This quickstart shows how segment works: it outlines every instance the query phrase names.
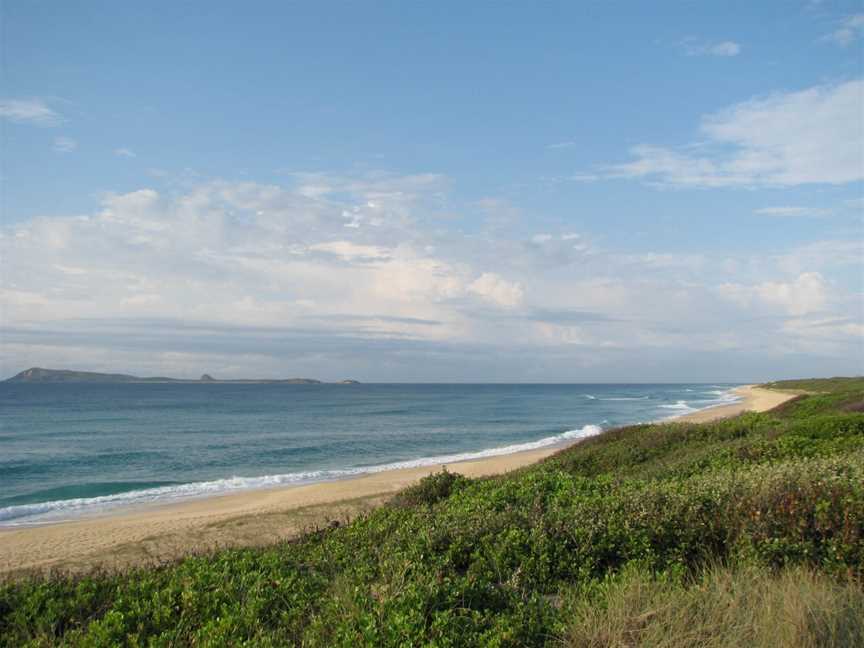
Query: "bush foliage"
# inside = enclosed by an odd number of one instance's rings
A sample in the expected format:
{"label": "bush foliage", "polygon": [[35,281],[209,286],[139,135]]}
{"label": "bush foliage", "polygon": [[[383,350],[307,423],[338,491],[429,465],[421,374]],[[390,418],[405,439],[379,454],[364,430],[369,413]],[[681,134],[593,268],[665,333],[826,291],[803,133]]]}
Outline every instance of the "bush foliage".
{"label": "bush foliage", "polygon": [[[705,424],[673,423],[634,426],[611,431],[565,450],[534,466],[497,478],[470,480],[445,470],[398,494],[391,503],[351,523],[265,548],[220,551],[160,567],[113,574],[20,581],[0,587],[0,646],[82,645],[437,646],[632,645],[591,630],[593,622],[611,623],[591,607],[610,586],[638,573],[638,583],[664,583],[657,596],[677,606],[720,570],[760,576],[743,580],[745,587],[805,588],[813,579],[860,610],[864,538],[864,414],[848,407],[864,399],[864,384],[828,382],[815,391],[773,411]],[[807,627],[819,638],[830,620],[832,637],[851,632],[840,617],[820,614],[814,612]],[[655,627],[627,618],[620,623]],[[614,596],[630,596],[623,584]],[[834,601],[828,593],[813,600]]]}

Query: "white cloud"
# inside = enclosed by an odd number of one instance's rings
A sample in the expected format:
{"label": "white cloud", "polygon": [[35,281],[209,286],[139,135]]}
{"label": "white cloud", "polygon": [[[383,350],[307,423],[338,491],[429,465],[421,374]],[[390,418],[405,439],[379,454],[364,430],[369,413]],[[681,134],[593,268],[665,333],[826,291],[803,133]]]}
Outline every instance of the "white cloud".
{"label": "white cloud", "polygon": [[53,126],[59,124],[62,120],[61,115],[54,111],[42,99],[8,99],[0,99],[0,117],[16,123],[27,123],[42,126]]}
{"label": "white cloud", "polygon": [[601,179],[602,176],[596,174],[584,173],[574,173],[565,179],[576,182],[582,182],[589,183]]}
{"label": "white cloud", "polygon": [[796,318],[784,322],[783,331],[802,338],[829,339],[840,337],[864,338],[864,323],[842,318]]}
{"label": "white cloud", "polygon": [[[385,380],[391,366],[403,367],[391,379],[433,379],[426,369],[436,358],[451,357],[449,380],[463,376],[466,348],[479,348],[470,363],[496,358],[509,370],[486,375],[508,375],[528,357],[540,370],[566,346],[602,363],[602,350],[626,350],[633,367],[648,349],[685,349],[692,352],[791,344],[793,334],[751,323],[754,313],[772,318],[847,318],[852,299],[837,297],[831,263],[854,257],[854,246],[829,245],[795,253],[796,274],[790,279],[779,271],[781,256],[764,257],[753,274],[745,270],[755,261],[739,258],[741,270],[725,270],[717,257],[660,250],[619,252],[595,248],[589,235],[551,229],[525,233],[522,225],[478,235],[443,231],[434,217],[442,182],[425,182],[412,176],[338,177],[319,174],[314,182],[327,190],[310,196],[308,180],[284,187],[246,182],[208,182],[190,186],[181,194],[163,194],[151,189],[102,196],[101,208],[87,215],[39,218],[0,228],[4,271],[0,276],[0,300],[3,304],[4,364],[15,371],[30,365],[102,357],[108,370],[133,360],[155,368],[185,367],[193,375],[211,369],[241,375],[284,375],[287,359],[292,369],[323,377],[323,362],[348,375],[367,365]],[[818,338],[839,358],[845,327]],[[362,227],[346,229],[344,213],[362,213]],[[716,273],[735,274],[717,300]],[[373,213],[381,217],[379,226],[367,227]],[[434,379],[449,378],[443,370]]]}
{"label": "white cloud", "polygon": [[390,251],[385,248],[379,246],[365,245],[360,245],[347,241],[342,240],[316,244],[309,246],[309,250],[326,252],[346,260],[353,261],[366,259],[372,261],[378,261],[390,259]]}
{"label": "white cloud", "polygon": [[400,175],[377,171],[358,176],[343,176],[321,173],[292,172],[287,174],[296,182],[292,192],[314,201],[340,201],[345,194],[351,197],[351,204],[341,209],[342,226],[349,229],[359,229],[397,223],[408,224],[421,206],[440,203],[447,187],[447,178],[440,174],[429,173],[409,175]]}
{"label": "white cloud", "polygon": [[810,271],[860,266],[864,257],[864,241],[859,237],[852,237],[848,240],[823,240],[797,246],[784,253],[772,257],[771,262],[781,271],[790,274],[798,274]]}
{"label": "white cloud", "polygon": [[700,131],[708,142],[680,150],[650,145],[639,145],[630,150],[636,159],[624,164],[607,167],[605,177],[622,178],[638,178],[661,185],[684,187],[724,187],[791,186],[814,183],[841,184],[864,180],[864,153],[860,144],[864,135],[864,118],[861,107],[864,103],[864,80],[855,80],[842,83],[819,86],[796,92],[780,93],[738,104],[702,119]]}
{"label": "white cloud", "polygon": [[554,234],[541,232],[533,235],[516,249],[505,251],[501,249],[501,254],[507,257],[512,264],[525,266],[526,268],[563,267],[582,261],[593,252],[591,243],[578,233],[569,232]]}
{"label": "white cloud", "polygon": [[711,42],[703,41],[693,37],[689,37],[682,40],[680,44],[685,54],[689,56],[702,56],[733,57],[738,55],[741,51],[741,47],[739,43],[732,41]]}
{"label": "white cloud", "polygon": [[755,304],[778,308],[790,315],[803,315],[819,311],[827,304],[827,283],[821,274],[817,272],[801,273],[793,282],[765,282],[754,285],[745,285],[729,283],[723,284],[719,287],[720,296],[746,307]]}
{"label": "white cloud", "polygon": [[832,214],[830,209],[810,207],[794,206],[776,206],[761,208],[754,210],[754,214],[765,216],[790,217],[823,217]]}
{"label": "white cloud", "polygon": [[524,290],[520,284],[508,281],[494,273],[488,272],[481,275],[468,286],[468,291],[476,294],[490,302],[503,307],[512,308],[521,304],[524,296]]}
{"label": "white cloud", "polygon": [[638,265],[648,269],[682,269],[697,270],[705,267],[708,261],[705,256],[698,254],[674,253],[676,254],[647,252],[648,253],[619,255],[615,257],[619,262],[630,265]]}
{"label": "white cloud", "polygon": [[133,158],[137,157],[135,152],[127,148],[118,148],[114,150],[114,155],[121,157]]}
{"label": "white cloud", "polygon": [[436,258],[417,255],[413,250],[402,248],[391,262],[383,266],[371,276],[374,295],[385,300],[389,303],[400,303],[412,311],[403,310],[397,315],[418,318],[429,316],[433,312],[441,319],[453,319],[453,314],[446,304],[465,295],[466,285],[466,273],[448,262]]}
{"label": "white cloud", "polygon": [[740,53],[741,47],[738,43],[731,41],[725,41],[712,46],[711,45],[710,52],[711,54],[717,56],[729,57],[736,56]]}
{"label": "white cloud", "polygon": [[70,153],[76,150],[78,146],[77,141],[72,138],[63,136],[59,136],[54,139],[52,147],[52,150],[58,153]]}
{"label": "white cloud", "polygon": [[[459,322],[458,308],[491,303],[508,306],[521,300],[521,288],[470,262],[454,262],[434,256],[435,247],[414,240],[418,233],[414,226],[402,226],[407,192],[419,192],[417,178],[407,177],[402,188],[398,177],[389,177],[385,192],[380,180],[368,185],[357,179],[355,189],[361,201],[374,191],[377,209],[386,214],[400,214],[374,229],[351,230],[347,238],[342,213],[355,207],[344,195],[338,200],[331,194],[311,199],[294,190],[268,185],[217,182],[200,185],[175,198],[168,198],[151,189],[103,196],[101,211],[87,216],[37,219],[1,230],[0,244],[8,270],[0,281],[7,325],[77,318],[180,317],[210,321],[268,325],[295,325],[313,305],[316,313],[385,314],[394,319],[385,326],[389,334],[415,334],[406,318]],[[431,338],[453,335],[454,329],[439,325],[427,334]],[[337,179],[320,178],[331,187],[341,184]]]}
{"label": "white cloud", "polygon": [[857,14],[849,17],[842,22],[838,29],[824,36],[822,40],[830,41],[844,47],[849,45],[859,38],[864,30],[864,14]]}

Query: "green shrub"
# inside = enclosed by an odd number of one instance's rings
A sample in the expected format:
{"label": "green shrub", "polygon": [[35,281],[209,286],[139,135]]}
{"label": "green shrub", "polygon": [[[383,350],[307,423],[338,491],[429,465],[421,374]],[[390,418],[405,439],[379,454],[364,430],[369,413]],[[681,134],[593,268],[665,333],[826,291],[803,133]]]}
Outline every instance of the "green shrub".
{"label": "green shrub", "polygon": [[416,484],[406,488],[392,498],[391,504],[397,506],[404,506],[431,505],[449,497],[469,483],[468,479],[457,473],[450,473],[445,466],[441,471],[423,478]]}
{"label": "green shrub", "polygon": [[[507,646],[549,645],[567,637],[572,645],[652,645],[687,645],[656,639],[662,635],[698,638],[705,645],[760,645],[771,623],[781,623],[777,605],[789,605],[794,632],[787,641],[821,641],[838,646],[861,630],[851,620],[860,617],[860,580],[864,566],[864,414],[847,408],[864,397],[844,382],[835,392],[805,395],[784,409],[707,424],[673,423],[633,426],[594,437],[533,466],[498,478],[471,480],[444,470],[399,493],[390,504],[348,524],[268,547],[225,551],[122,574],[25,580],[0,586],[0,646],[100,645]],[[717,564],[737,565],[730,575],[715,571]],[[765,604],[765,622],[748,609]]]}

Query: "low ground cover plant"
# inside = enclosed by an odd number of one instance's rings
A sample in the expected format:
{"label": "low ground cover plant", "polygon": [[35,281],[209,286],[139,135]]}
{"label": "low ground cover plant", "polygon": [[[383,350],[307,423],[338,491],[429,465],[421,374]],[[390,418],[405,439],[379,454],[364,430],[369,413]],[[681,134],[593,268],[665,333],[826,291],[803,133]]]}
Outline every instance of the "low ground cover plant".
{"label": "low ground cover plant", "polygon": [[[801,390],[802,396],[774,411],[705,424],[676,423],[630,426],[592,438],[540,463],[502,477],[472,480],[444,471],[397,495],[389,504],[353,522],[268,547],[224,551],[124,573],[17,580],[0,586],[0,646],[100,645],[411,646],[634,646],[733,645],[862,645],[864,538],[864,415],[856,406],[864,401],[864,379],[776,383],[776,387]],[[770,634],[771,625],[783,621],[786,635]]]}

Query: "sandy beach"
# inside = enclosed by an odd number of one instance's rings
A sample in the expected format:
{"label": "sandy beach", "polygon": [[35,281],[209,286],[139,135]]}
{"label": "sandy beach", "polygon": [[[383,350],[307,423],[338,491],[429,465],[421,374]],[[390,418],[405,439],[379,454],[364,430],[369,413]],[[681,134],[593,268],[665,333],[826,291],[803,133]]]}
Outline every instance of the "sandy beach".
{"label": "sandy beach", "polygon": [[[218,548],[260,545],[291,537],[307,529],[326,526],[334,521],[343,523],[385,502],[392,494],[429,474],[440,470],[441,466],[426,466],[376,473],[352,479],[269,490],[258,490],[106,515],[42,526],[0,530],[0,575],[41,571],[80,571],[121,568],[170,560],[189,553],[206,551]],[[779,405],[795,395],[746,386],[735,390],[741,401],[685,415],[677,421],[702,422],[733,416],[747,410],[764,411]],[[540,460],[560,450],[559,446],[453,464],[451,469],[471,478],[504,473]]]}
{"label": "sandy beach", "polygon": [[777,391],[760,388],[753,385],[748,385],[734,389],[733,392],[743,400],[737,402],[705,409],[678,417],[674,420],[685,422],[706,422],[734,416],[745,411],[761,412],[770,410],[795,397],[798,394]]}

